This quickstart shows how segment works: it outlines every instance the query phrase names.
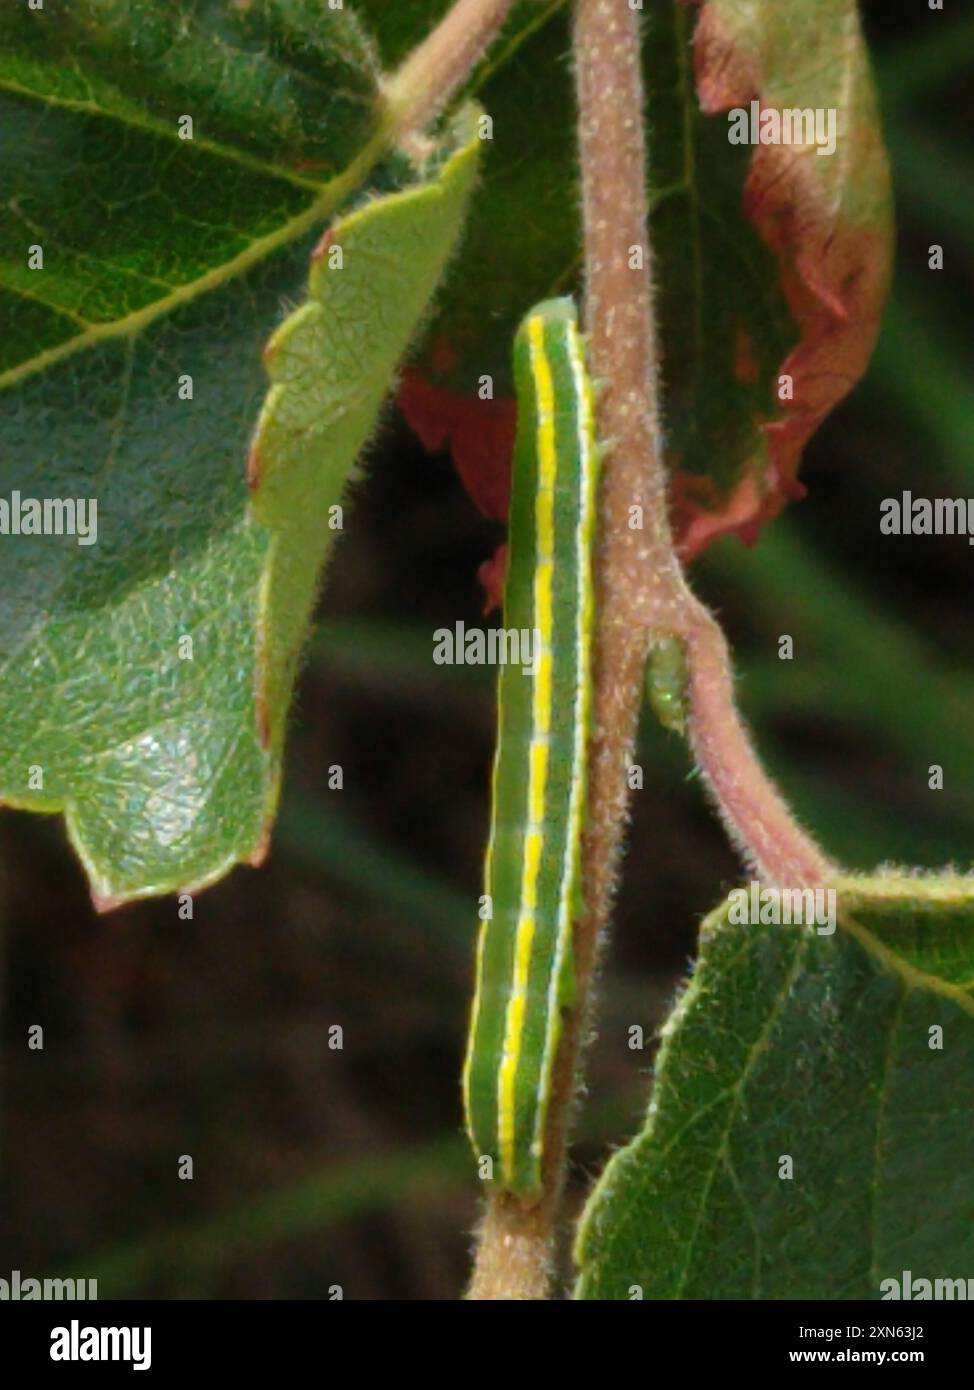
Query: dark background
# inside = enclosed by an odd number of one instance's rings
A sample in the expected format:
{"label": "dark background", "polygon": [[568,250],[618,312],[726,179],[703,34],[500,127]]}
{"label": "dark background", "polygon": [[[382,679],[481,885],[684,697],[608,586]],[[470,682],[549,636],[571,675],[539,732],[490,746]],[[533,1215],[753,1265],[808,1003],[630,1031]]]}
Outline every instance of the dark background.
{"label": "dark background", "polygon": [[[356,540],[339,548],[294,711],[284,804],[270,860],[196,897],[194,921],[179,921],[173,898],[96,917],[59,822],[5,812],[0,819],[3,1032],[0,1274],[97,1276],[102,1296],[325,1297],[335,1283],[351,1298],[453,1298],[463,1286],[478,1195],[460,1129],[458,1086],[485,828],[493,714],[490,676],[430,663],[432,629],[480,617],[476,569],[498,537],[477,515],[445,458],[428,458],[392,415],[382,429],[349,521]],[[831,854],[852,869],[890,862],[970,868],[974,838],[974,655],[968,609],[973,553],[965,538],[881,537],[878,503],[908,488],[925,497],[974,495],[971,332],[974,219],[971,97],[963,79],[974,52],[974,16],[930,12],[925,0],[874,0],[863,7],[878,72],[896,185],[899,234],[897,277],[883,337],[866,381],[819,431],[802,468],[810,496],[770,528],[755,551],[726,540],[693,567],[695,587],[719,612],[736,651],[741,704],[786,795]],[[613,941],[606,952],[586,1103],[573,1160],[572,1199],[579,1202],[609,1149],[633,1132],[645,1106],[650,1055],[626,1047],[631,1023],[651,1034],[688,969],[699,919],[738,878],[738,866],[676,739],[646,724],[643,753],[648,785],[637,797]],[[44,1025],[44,1051],[26,1049],[27,1027]],[[944,245],[946,269],[926,269],[930,244]],[[794,636],[795,661],[776,659],[780,634]],[[342,764],[345,790],[327,791],[327,768]],[[193,1155],[194,1181],[177,1179],[178,1155]],[[944,765],[944,791],[928,790],[930,764]],[[344,1027],[344,1050],[328,1049],[331,1025]]]}

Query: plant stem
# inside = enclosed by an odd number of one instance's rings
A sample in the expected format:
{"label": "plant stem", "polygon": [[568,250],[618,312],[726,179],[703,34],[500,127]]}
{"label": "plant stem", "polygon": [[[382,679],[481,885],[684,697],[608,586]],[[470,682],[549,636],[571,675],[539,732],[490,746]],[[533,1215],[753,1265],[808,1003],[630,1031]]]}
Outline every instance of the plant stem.
{"label": "plant stem", "polygon": [[747,864],[768,884],[794,888],[820,885],[834,878],[839,871],[799,825],[758,759],[734,701],[732,673],[726,639],[715,619],[690,593],[677,629],[686,638],[689,653],[691,714],[689,732],[694,753],[730,837]]}
{"label": "plant stem", "polygon": [[734,841],[769,880],[798,886],[823,881],[833,873],[826,858],[798,827],[758,762],[734,703],[727,646],[718,624],[689,590],[674,550],[667,512],[666,477],[659,427],[657,348],[645,185],[646,163],[638,16],[621,0],[576,0],[574,37],[585,248],[585,315],[590,369],[599,391],[597,428],[605,445],[600,501],[600,536],[596,573],[598,623],[587,823],[581,854],[586,905],[573,934],[577,1001],[566,1015],[549,1104],[541,1201],[531,1208],[504,1194],[489,1197],[469,1297],[477,1299],[546,1298],[567,1144],[568,1117],[575,1093],[600,937],[609,920],[628,814],[627,770],[631,762],[642,700],[645,659],[655,636],[675,634],[686,642],[690,667],[690,737],[696,756]]}
{"label": "plant stem", "polygon": [[427,124],[442,109],[469,74],[503,24],[513,4],[513,0],[458,0],[427,38],[412,51],[399,68],[382,86],[389,129],[405,134]]}

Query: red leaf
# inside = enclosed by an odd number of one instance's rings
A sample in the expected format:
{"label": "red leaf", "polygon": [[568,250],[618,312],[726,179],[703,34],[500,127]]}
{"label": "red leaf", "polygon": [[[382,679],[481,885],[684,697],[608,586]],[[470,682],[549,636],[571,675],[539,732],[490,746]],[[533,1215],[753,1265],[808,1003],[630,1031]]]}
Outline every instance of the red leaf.
{"label": "red leaf", "polygon": [[[762,525],[806,490],[796,481],[802,450],[823,419],[862,377],[875,344],[890,276],[892,240],[888,174],[872,89],[853,8],[849,25],[826,26],[830,15],[821,13],[819,39],[832,46],[832,73],[821,91],[842,93],[840,146],[832,156],[820,156],[815,148],[757,144],[744,190],[743,211],[778,258],[781,288],[802,336],[781,366],[779,377],[791,376],[793,399],[781,401],[781,418],[761,423],[769,447],[766,476],[746,475],[728,498],[716,506],[704,480],[676,479],[674,505],[682,554],[689,559],[719,535],[735,531],[747,544],[755,541]],[[809,93],[816,89],[814,72],[785,100],[795,73],[766,71],[772,52],[780,63],[782,48],[767,37],[772,25],[792,23],[786,6],[735,7],[722,0],[704,2],[694,38],[694,65],[701,110],[710,114],[748,107],[753,98],[765,105],[812,105]],[[801,57],[801,36],[795,33],[795,48]]]}
{"label": "red leaf", "polygon": [[513,399],[482,400],[473,395],[461,395],[434,384],[411,366],[404,372],[396,399],[404,417],[429,452],[449,446],[455,466],[468,493],[483,515],[492,520],[507,520],[511,467],[516,420],[516,407]]}
{"label": "red leaf", "polygon": [[[516,407],[514,399],[482,400],[478,397],[457,394],[432,383],[413,367],[405,369],[396,400],[405,419],[428,451],[449,447],[456,468],[466,490],[482,514],[490,520],[506,521],[508,513],[512,456],[516,423]],[[506,545],[500,545],[492,557],[480,565],[478,574],[485,596],[485,615],[501,607],[506,569]],[[442,360],[448,351],[441,344],[437,355]]]}

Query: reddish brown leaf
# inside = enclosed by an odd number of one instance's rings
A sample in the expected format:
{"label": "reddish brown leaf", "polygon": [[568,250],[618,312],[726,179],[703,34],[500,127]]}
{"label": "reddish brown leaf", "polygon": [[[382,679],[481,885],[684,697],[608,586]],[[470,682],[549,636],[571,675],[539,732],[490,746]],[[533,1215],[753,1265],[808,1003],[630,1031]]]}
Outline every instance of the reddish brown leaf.
{"label": "reddish brown leaf", "polygon": [[396,399],[404,417],[428,451],[450,448],[454,463],[468,493],[484,516],[493,520],[507,520],[516,411],[513,399],[505,397],[484,401],[473,395],[462,395],[436,385],[413,367],[404,372]]}
{"label": "reddish brown leaf", "polygon": [[836,153],[822,157],[813,146],[757,144],[745,187],[743,209],[777,257],[782,288],[802,336],[779,370],[793,381],[793,399],[780,401],[781,417],[760,422],[769,447],[763,479],[746,474],[728,499],[715,509],[704,479],[677,482],[674,502],[682,552],[690,558],[721,533],[735,532],[751,544],[764,523],[805,490],[796,480],[802,450],[821,421],[861,378],[874,346],[890,276],[892,237],[889,180],[875,100],[853,0],[827,0],[813,7],[756,0],[705,0],[694,37],[694,64],[700,107],[709,115],[747,107],[756,98],[763,108],[804,107],[836,108],[839,125]]}

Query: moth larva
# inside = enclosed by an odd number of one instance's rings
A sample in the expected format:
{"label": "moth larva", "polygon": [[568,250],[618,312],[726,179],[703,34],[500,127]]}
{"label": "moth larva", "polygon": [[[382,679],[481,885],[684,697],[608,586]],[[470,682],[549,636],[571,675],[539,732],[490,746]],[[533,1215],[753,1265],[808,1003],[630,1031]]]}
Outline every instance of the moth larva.
{"label": "moth larva", "polygon": [[524,319],[515,338],[514,367],[518,414],[511,496],[503,624],[508,628],[533,629],[542,641],[529,675],[511,664],[501,667],[498,683],[498,733],[493,772],[491,826],[484,874],[491,916],[481,924],[477,950],[476,982],[463,1084],[467,1128],[477,1156],[490,1158],[494,1183],[524,1197],[540,1188],[545,1123],[563,1010],[574,994],[572,928],[580,903],[580,842],[586,792],[593,618],[592,561],[598,468],[592,391],[572,300],[558,299],[539,304]]}

